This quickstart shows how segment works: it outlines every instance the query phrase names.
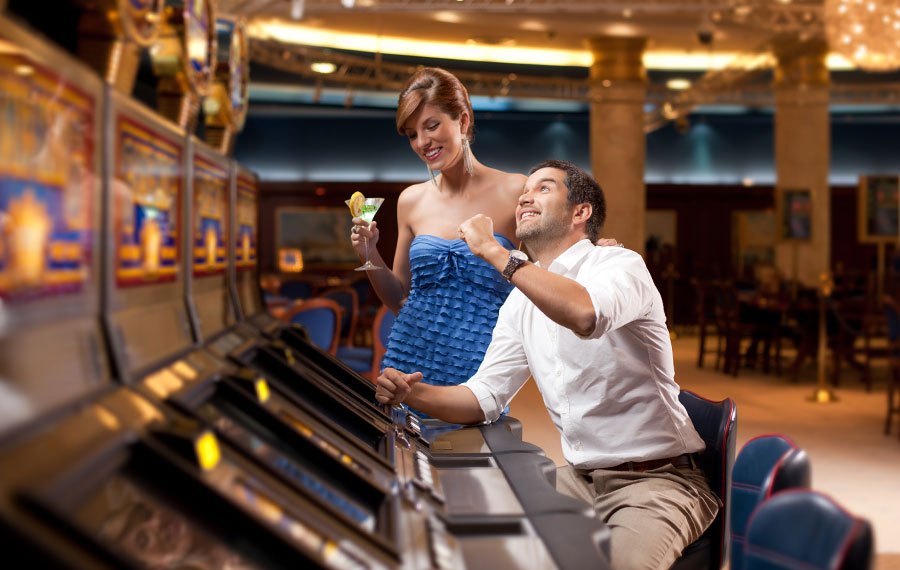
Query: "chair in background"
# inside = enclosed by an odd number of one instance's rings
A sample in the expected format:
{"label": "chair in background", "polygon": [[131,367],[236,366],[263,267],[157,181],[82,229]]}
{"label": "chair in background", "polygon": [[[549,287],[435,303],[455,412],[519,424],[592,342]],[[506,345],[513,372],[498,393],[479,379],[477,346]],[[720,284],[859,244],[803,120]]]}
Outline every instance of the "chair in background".
{"label": "chair in background", "polygon": [[289,323],[303,326],[307,331],[312,342],[321,349],[333,355],[336,354],[340,329],[339,315],[341,310],[337,303],[331,299],[319,298],[313,298],[308,300],[296,303],[282,314],[281,319]]}
{"label": "chair in background", "polygon": [[305,299],[309,299],[312,295],[312,285],[308,281],[298,280],[285,280],[279,286],[278,291],[278,295],[292,300]]}
{"label": "chair in background", "polygon": [[381,371],[381,365],[386,349],[391,329],[396,317],[388,307],[383,305],[376,314],[372,329],[372,336],[373,344],[372,348],[338,346],[337,357],[351,368],[374,382]]}
{"label": "chair in background", "polygon": [[[699,345],[697,367],[702,369],[705,353],[716,353],[715,367],[718,368],[722,353],[723,338],[718,334],[718,329],[716,325],[715,300],[715,293],[712,283],[693,278],[690,281],[694,292],[695,306],[695,312],[698,328]],[[717,344],[715,349],[707,348],[706,344],[708,335],[715,335]]]}
{"label": "chair in background", "polygon": [[731,549],[730,558],[730,570],[742,570],[747,521],[755,508],[774,494],[780,491],[793,488],[809,488],[811,479],[810,461],[805,451],[796,446],[793,441],[781,435],[774,434],[758,436],[746,442],[738,454],[732,472],[732,488],[730,518]]}
{"label": "chair in background", "polygon": [[706,450],[695,457],[697,465],[707,476],[711,489],[719,498],[723,505],[713,522],[700,538],[685,548],[681,556],[672,566],[672,570],[719,570],[727,559],[729,540],[728,522],[731,499],[731,477],[735,451],[736,423],[736,408],[733,399],[727,398],[718,402],[707,400],[689,391],[681,390],[679,400],[686,409],[695,429],[706,444]]}
{"label": "chair in background", "polygon": [[339,287],[329,289],[321,293],[319,296],[333,300],[341,307],[340,324],[340,336],[339,341],[341,346],[353,346],[359,313],[358,293],[351,287]]}
{"label": "chair in background", "polygon": [[[722,371],[733,376],[737,376],[741,358],[741,349],[742,341],[746,338],[752,338],[753,326],[745,321],[742,317],[737,287],[733,281],[723,281],[717,283],[715,287],[715,311],[717,330],[724,340],[724,359]],[[717,369],[719,359],[717,355]]]}
{"label": "chair in background", "polygon": [[888,344],[887,352],[888,356],[889,373],[887,391],[887,397],[888,405],[884,431],[886,435],[890,434],[892,422],[894,414],[900,416],[900,304],[893,296],[883,295],[883,308],[886,320]]}
{"label": "chair in background", "polygon": [[748,521],[743,564],[743,570],[794,570],[800,568],[806,570],[866,570],[873,567],[874,549],[872,528],[869,522],[846,511],[832,499],[818,492],[806,490],[787,490],[775,495],[757,507]]}

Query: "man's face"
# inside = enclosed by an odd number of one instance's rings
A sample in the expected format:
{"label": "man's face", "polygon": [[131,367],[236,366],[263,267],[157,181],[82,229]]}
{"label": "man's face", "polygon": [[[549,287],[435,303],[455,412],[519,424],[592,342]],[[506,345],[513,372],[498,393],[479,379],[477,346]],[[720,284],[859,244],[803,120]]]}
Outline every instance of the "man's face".
{"label": "man's face", "polygon": [[564,237],[571,231],[573,207],[569,205],[567,198],[567,189],[564,183],[566,176],[565,171],[549,167],[538,170],[527,179],[523,193],[520,197],[516,211],[516,238],[525,242],[548,241]]}

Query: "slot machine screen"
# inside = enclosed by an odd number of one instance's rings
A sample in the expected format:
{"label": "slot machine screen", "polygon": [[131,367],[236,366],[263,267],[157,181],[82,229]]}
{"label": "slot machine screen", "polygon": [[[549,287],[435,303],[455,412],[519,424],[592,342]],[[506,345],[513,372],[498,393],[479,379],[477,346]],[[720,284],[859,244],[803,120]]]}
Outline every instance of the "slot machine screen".
{"label": "slot machine screen", "polygon": [[[314,415],[325,417],[324,421],[330,425],[335,425],[342,431],[350,435],[357,444],[379,455],[382,453],[386,434],[384,430],[380,429],[355,413],[332,392],[324,388],[322,381],[309,378],[313,373],[305,374],[291,369],[291,375],[296,375],[296,379],[284,380],[285,369],[278,363],[276,358],[264,350],[258,350],[253,358],[252,365],[266,375],[272,383],[285,393],[290,394],[305,404],[306,408]],[[244,340],[234,333],[226,333],[208,344],[208,348],[215,354],[222,358],[227,358]],[[290,418],[288,413],[287,421],[298,421],[297,418]]]}
{"label": "slot machine screen", "polygon": [[[281,439],[260,421],[247,413],[229,399],[218,392],[199,411],[206,418],[221,432],[244,447],[308,492],[335,508],[363,530],[373,533],[376,525],[376,514],[385,497],[349,470],[340,473],[336,473],[319,459],[315,460],[316,450],[308,448],[305,453],[284,444]],[[336,457],[346,467],[364,468],[347,455],[332,446],[324,448],[324,452]],[[304,425],[303,431],[311,435],[310,428]],[[324,441],[320,439],[316,443],[323,447]]]}
{"label": "slot machine screen", "polygon": [[117,473],[87,498],[73,514],[73,518],[98,539],[139,568],[173,568],[192,567],[215,570],[254,568],[258,567],[227,544],[230,537],[217,536],[164,499],[143,486],[134,478],[125,473]]}
{"label": "slot machine screen", "polygon": [[255,176],[241,168],[237,168],[235,196],[235,211],[234,248],[236,285],[239,302],[245,318],[264,311],[259,288],[257,266],[258,229],[257,225],[258,215],[258,190]]}

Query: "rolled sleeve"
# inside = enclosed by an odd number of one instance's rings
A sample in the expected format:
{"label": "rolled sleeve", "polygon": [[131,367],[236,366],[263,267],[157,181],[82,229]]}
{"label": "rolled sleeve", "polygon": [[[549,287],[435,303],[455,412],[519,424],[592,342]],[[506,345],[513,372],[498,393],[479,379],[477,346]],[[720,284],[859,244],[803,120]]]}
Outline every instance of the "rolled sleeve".
{"label": "rolled sleeve", "polygon": [[[579,275],[577,280],[585,287],[589,294],[593,305],[596,321],[595,327],[591,334],[581,338],[597,338],[636,320],[649,312],[653,302],[653,292],[648,289],[647,282],[652,283],[647,277],[641,278],[638,274],[648,273],[639,255],[634,254],[634,259],[629,258],[618,266],[611,269],[607,266],[603,271],[588,271],[587,274]],[[600,267],[600,264],[592,264],[593,267]]]}

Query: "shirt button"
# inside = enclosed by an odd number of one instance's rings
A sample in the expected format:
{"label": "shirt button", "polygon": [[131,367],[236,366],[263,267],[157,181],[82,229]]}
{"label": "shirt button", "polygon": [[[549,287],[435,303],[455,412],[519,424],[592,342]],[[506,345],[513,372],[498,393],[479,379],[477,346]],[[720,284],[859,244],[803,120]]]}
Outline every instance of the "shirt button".
{"label": "shirt button", "polygon": [[576,451],[580,451],[582,447],[580,443],[575,443],[574,448]]}

